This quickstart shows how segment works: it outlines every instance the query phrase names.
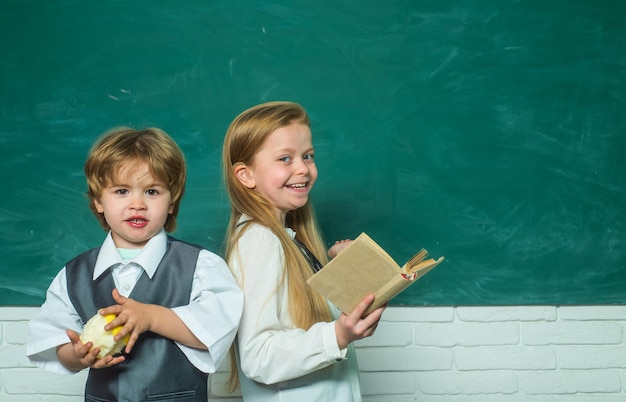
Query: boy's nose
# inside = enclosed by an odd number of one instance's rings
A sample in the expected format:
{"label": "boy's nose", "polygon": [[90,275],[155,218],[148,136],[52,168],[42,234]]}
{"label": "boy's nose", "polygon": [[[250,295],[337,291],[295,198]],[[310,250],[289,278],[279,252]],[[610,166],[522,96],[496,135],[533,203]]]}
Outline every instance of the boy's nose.
{"label": "boy's nose", "polygon": [[145,209],[146,205],[144,201],[144,197],[141,195],[135,195],[131,197],[131,202],[130,207],[133,209]]}

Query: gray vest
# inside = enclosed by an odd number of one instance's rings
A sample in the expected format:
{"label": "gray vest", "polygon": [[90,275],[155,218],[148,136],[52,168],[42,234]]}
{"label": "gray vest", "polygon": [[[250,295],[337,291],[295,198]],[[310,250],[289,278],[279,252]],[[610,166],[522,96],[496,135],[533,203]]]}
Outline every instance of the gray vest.
{"label": "gray vest", "polygon": [[[192,365],[176,344],[171,340],[150,332],[146,332],[140,335],[130,354],[126,356],[126,361],[113,367],[101,369],[90,369],[86,385],[85,400],[102,402],[107,401],[207,401],[207,374],[202,372]],[[159,305],[171,308],[189,304],[192,283],[200,247],[188,244],[168,236],[168,249],[151,280],[144,271],[129,297],[139,302]],[[66,265],[68,289],[70,300],[84,322],[97,313],[98,309],[115,304],[111,292],[115,287],[110,268],[93,282],[93,273],[99,249],[93,249],[78,256]]]}

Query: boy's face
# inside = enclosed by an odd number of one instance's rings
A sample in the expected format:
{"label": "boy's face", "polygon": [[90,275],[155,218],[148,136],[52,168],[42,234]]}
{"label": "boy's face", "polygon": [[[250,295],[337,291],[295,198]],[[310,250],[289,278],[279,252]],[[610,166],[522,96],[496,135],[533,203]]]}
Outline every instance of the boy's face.
{"label": "boy's face", "polygon": [[114,182],[105,187],[99,200],[94,201],[97,211],[104,214],[105,219],[111,230],[113,240],[118,248],[141,248],[163,228],[169,214],[173,213],[173,203],[170,192],[163,183],[153,177],[145,163],[138,164],[129,162],[121,166]]}

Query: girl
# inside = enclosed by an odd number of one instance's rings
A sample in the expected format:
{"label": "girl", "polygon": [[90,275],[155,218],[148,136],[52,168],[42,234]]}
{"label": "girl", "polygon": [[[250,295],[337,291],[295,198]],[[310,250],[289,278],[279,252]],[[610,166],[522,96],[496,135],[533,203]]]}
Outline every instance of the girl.
{"label": "girl", "polygon": [[327,261],[324,245],[309,200],[309,194],[317,178],[309,119],[304,109],[298,104],[287,102],[270,102],[253,107],[243,112],[231,123],[225,138],[223,150],[223,172],[232,207],[226,242],[226,260],[244,292],[244,311],[235,348],[237,353],[232,366],[231,389],[236,388],[238,376],[244,401],[360,401],[361,397],[356,360],[352,342],[372,335],[383,312],[383,306],[364,318],[362,314],[373,300],[373,295],[368,295],[350,315],[341,314],[306,284],[306,280]]}

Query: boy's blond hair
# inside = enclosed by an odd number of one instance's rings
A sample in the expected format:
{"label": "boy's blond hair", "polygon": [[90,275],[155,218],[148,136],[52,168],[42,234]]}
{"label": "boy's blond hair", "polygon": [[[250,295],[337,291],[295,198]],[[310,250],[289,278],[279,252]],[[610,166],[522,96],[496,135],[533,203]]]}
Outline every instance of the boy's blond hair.
{"label": "boy's blond hair", "polygon": [[139,130],[128,127],[119,127],[104,133],[93,145],[84,166],[84,170],[87,182],[90,207],[104,229],[108,231],[110,228],[103,215],[96,210],[94,201],[100,199],[104,188],[114,183],[122,165],[130,162],[137,165],[145,163],[153,177],[163,182],[171,195],[173,206],[173,213],[168,215],[164,228],[167,232],[173,232],[176,227],[176,219],[181,201],[185,191],[186,171],[184,155],[173,139],[163,130],[156,128],[147,128]]}

